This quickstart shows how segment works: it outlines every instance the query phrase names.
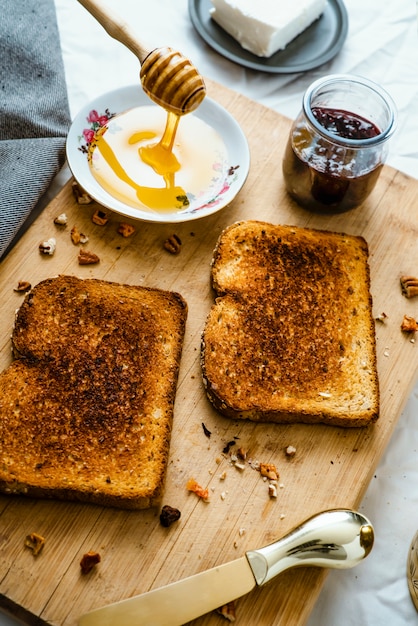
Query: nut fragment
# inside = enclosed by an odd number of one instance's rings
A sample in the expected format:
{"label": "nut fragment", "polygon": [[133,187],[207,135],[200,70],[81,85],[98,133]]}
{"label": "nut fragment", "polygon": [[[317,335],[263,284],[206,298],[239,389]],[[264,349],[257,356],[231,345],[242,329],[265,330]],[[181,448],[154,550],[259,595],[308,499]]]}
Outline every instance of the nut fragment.
{"label": "nut fragment", "polygon": [[401,326],[401,330],[404,332],[416,332],[418,329],[418,324],[416,320],[412,317],[410,316],[404,315]]}
{"label": "nut fragment", "polygon": [[218,607],[217,612],[227,620],[231,622],[235,622],[236,618],[235,603],[235,601],[232,601],[219,608]]}
{"label": "nut fragment", "polygon": [[181,516],[181,512],[179,510],[168,505],[163,505],[160,515],[160,522],[162,526],[167,527],[172,526],[170,525],[179,520]]}
{"label": "nut fragment", "polygon": [[101,561],[101,557],[99,553],[92,551],[88,551],[90,552],[85,553],[82,558],[80,564],[81,570],[83,574],[88,574],[94,567],[96,565]]}
{"label": "nut fragment", "polygon": [[89,204],[92,202],[92,198],[89,195],[78,183],[79,182],[74,181],[72,184],[72,188],[73,194],[78,204]]}
{"label": "nut fragment", "polygon": [[73,244],[75,245],[82,244],[86,244],[89,240],[88,236],[85,235],[78,230],[77,226],[73,226],[71,230],[71,239]]}
{"label": "nut fragment", "polygon": [[290,445],[285,449],[285,453],[287,457],[294,457],[296,453],[296,449],[294,446]]}
{"label": "nut fragment", "polygon": [[93,215],[92,218],[93,223],[97,225],[103,226],[106,225],[109,219],[108,215],[102,210],[101,209],[97,209]]}
{"label": "nut fragment", "polygon": [[79,265],[88,265],[95,264],[99,263],[100,259],[95,253],[82,249],[79,254],[78,257],[78,261]]}
{"label": "nut fragment", "polygon": [[78,245],[80,242],[80,232],[79,232],[77,227],[76,226],[72,226],[74,227],[71,230],[71,238],[72,242],[74,245]]}
{"label": "nut fragment", "polygon": [[56,239],[52,237],[51,238],[47,240],[40,243],[39,246],[39,251],[43,254],[52,256],[54,253],[56,249]]}
{"label": "nut fragment", "polygon": [[418,278],[410,276],[400,276],[400,280],[402,292],[405,297],[410,298],[418,296]]}
{"label": "nut fragment", "polygon": [[204,489],[204,488],[200,486],[194,478],[190,478],[192,479],[189,479],[186,486],[187,490],[192,492],[196,494],[197,496],[206,502],[210,501],[209,500],[209,494],[208,489]]}
{"label": "nut fragment", "polygon": [[117,232],[124,237],[127,238],[131,236],[135,233],[135,229],[136,230],[134,226],[130,224],[125,222],[121,222],[118,227]]}
{"label": "nut fragment", "polygon": [[163,245],[166,250],[172,254],[176,255],[180,253],[181,249],[182,243],[180,239],[176,234],[172,234],[171,236],[166,239]]}
{"label": "nut fragment", "polygon": [[64,213],[63,213],[54,218],[54,223],[57,225],[66,225],[68,221],[68,218],[66,214]]}
{"label": "nut fragment", "polygon": [[277,498],[277,481],[270,481],[268,487],[269,496],[272,498]]}
{"label": "nut fragment", "polygon": [[262,476],[266,477],[270,480],[278,480],[279,476],[275,465],[271,464],[261,463],[260,466],[260,471]]}
{"label": "nut fragment", "polygon": [[388,316],[385,312],[380,313],[382,314],[377,315],[375,319],[380,322],[384,323]]}
{"label": "nut fragment", "polygon": [[237,454],[238,458],[239,458],[245,461],[247,457],[247,451],[242,447],[241,447],[237,450]]}
{"label": "nut fragment", "polygon": [[38,556],[38,555],[44,547],[45,541],[44,537],[35,532],[29,534],[26,538],[24,543],[25,547],[27,547],[32,550],[34,556]]}
{"label": "nut fragment", "polygon": [[13,290],[16,292],[26,292],[30,290],[31,288],[31,283],[27,281],[20,280],[18,283],[17,287]]}

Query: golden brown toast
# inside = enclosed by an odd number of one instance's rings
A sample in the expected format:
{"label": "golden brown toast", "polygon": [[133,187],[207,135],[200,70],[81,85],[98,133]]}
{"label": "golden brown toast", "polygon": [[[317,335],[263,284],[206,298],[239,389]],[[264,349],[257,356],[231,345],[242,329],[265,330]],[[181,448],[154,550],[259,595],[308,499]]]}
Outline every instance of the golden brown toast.
{"label": "golden brown toast", "polygon": [[317,230],[269,224],[257,221],[243,221],[226,228],[218,240],[212,263],[212,283],[218,297],[208,316],[202,337],[201,363],[204,382],[208,397],[218,411],[229,417],[283,423],[305,422],[357,427],[375,422],[379,414],[379,391],[376,360],[375,332],[370,285],[367,243],[360,237]]}
{"label": "golden brown toast", "polygon": [[12,339],[16,359],[0,376],[0,488],[1,492],[84,501],[123,508],[138,509],[157,505],[162,493],[169,450],[174,402],[187,313],[186,302],[176,293],[91,279],[82,280],[68,275],[40,282],[26,297],[17,313]]}

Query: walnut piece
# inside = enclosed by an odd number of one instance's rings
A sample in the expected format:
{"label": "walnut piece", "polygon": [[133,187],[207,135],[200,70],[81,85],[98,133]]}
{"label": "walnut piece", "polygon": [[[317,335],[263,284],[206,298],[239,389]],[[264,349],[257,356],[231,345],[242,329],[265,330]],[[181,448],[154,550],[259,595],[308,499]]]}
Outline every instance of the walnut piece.
{"label": "walnut piece", "polygon": [[74,245],[78,245],[80,242],[80,232],[79,232],[77,227],[76,226],[73,226],[72,230],[71,228],[71,240]]}
{"label": "walnut piece", "polygon": [[47,240],[40,243],[39,246],[39,251],[43,254],[51,256],[55,253],[56,247],[56,239],[52,237]]}
{"label": "walnut piece", "polygon": [[275,465],[271,464],[261,463],[260,466],[260,471],[262,476],[266,477],[270,480],[278,480],[279,476]]}
{"label": "walnut piece", "polygon": [[101,209],[97,209],[93,215],[92,218],[93,223],[97,225],[102,226],[106,225],[109,219],[108,215],[102,210]]}
{"label": "walnut piece", "polygon": [[101,557],[99,553],[94,551],[89,551],[83,555],[82,560],[81,558],[80,564],[81,570],[83,574],[88,574],[94,567],[96,565],[101,562]]}
{"label": "walnut piece", "polygon": [[78,261],[79,265],[90,265],[99,263],[100,259],[95,253],[82,249],[79,254],[78,257]]}
{"label": "walnut piece", "polygon": [[404,315],[401,326],[401,331],[410,333],[418,331],[418,324],[417,322],[414,318],[410,316]]}
{"label": "walnut piece", "polygon": [[219,614],[227,620],[231,622],[235,622],[236,618],[235,603],[235,601],[232,601],[217,609],[217,613]]}
{"label": "walnut piece", "polygon": [[171,236],[166,239],[163,245],[163,246],[166,250],[172,254],[176,255],[180,253],[181,249],[182,243],[180,239],[176,234],[172,234]]}
{"label": "walnut piece", "polygon": [[171,526],[175,522],[179,520],[181,516],[181,514],[179,510],[168,505],[163,505],[160,515],[160,522],[162,526],[167,527]]}
{"label": "walnut piece", "polygon": [[130,224],[125,222],[121,222],[118,227],[117,232],[124,237],[127,238],[131,236],[135,233],[135,229],[136,230],[134,226]]}
{"label": "walnut piece", "polygon": [[72,188],[73,194],[78,204],[82,204],[83,205],[92,203],[92,199],[89,195],[78,183],[79,182],[74,181],[72,184]]}
{"label": "walnut piece", "polygon": [[16,292],[20,292],[21,293],[29,291],[31,288],[31,283],[27,281],[21,280],[17,282],[19,283],[18,284],[16,288],[14,288],[15,293]]}
{"label": "walnut piece", "polygon": [[77,226],[73,226],[71,230],[71,239],[73,244],[75,245],[82,244],[86,244],[89,240],[88,236],[85,235],[78,230]]}
{"label": "walnut piece", "polygon": [[269,496],[272,498],[277,498],[277,481],[273,480],[269,482],[268,489]]}
{"label": "walnut piece", "polygon": [[54,218],[54,224],[62,226],[66,225],[68,221],[68,218],[66,214],[64,213],[61,214]]}
{"label": "walnut piece", "polygon": [[45,541],[44,537],[43,537],[37,533],[33,532],[28,535],[27,536],[24,543],[25,547],[31,549],[34,556],[38,556],[41,551],[44,547]]}
{"label": "walnut piece", "polygon": [[417,296],[418,296],[418,278],[410,276],[401,276],[400,279],[401,287],[403,295],[407,298],[411,298]]}

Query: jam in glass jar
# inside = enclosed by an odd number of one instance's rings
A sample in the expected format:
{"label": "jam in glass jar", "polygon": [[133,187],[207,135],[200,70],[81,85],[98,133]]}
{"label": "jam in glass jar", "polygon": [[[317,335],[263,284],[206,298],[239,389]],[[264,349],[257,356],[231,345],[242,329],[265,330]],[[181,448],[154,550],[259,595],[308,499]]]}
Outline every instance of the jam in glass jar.
{"label": "jam in glass jar", "polygon": [[307,90],[304,96],[302,109],[292,126],[283,161],[283,173],[287,191],[302,207],[317,213],[341,213],[361,205],[374,188],[387,155],[388,141],[395,129],[395,107],[391,98],[380,86],[365,78],[348,75],[331,75],[315,81]]}

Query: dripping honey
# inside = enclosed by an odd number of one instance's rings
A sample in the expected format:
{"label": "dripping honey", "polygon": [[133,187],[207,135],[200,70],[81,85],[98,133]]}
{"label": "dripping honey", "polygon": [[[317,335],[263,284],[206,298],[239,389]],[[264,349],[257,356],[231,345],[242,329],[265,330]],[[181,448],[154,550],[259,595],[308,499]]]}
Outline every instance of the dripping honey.
{"label": "dripping honey", "polygon": [[203,195],[210,186],[214,175],[214,164],[227,162],[227,151],[222,139],[214,129],[196,116],[188,115],[181,118],[172,112],[165,112],[161,107],[145,106],[129,110],[111,119],[101,135],[97,137],[90,159],[91,170],[98,183],[113,197],[129,206],[150,211],[163,212],[181,211],[187,209],[192,200]]}

